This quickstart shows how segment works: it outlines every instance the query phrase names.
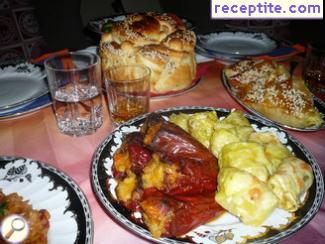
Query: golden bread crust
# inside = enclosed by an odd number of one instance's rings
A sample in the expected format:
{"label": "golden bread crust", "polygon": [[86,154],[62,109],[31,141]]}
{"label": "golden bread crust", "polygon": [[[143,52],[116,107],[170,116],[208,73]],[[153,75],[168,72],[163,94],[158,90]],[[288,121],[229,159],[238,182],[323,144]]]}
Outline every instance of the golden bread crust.
{"label": "golden bread crust", "polygon": [[113,24],[111,32],[102,34],[100,46],[100,54],[102,61],[102,68],[104,72],[112,66],[120,65],[143,64],[151,69],[151,79],[150,77],[151,91],[154,93],[162,93],[180,90],[190,86],[196,75],[196,62],[194,48],[196,43],[196,39],[195,35],[192,31],[186,30],[185,26],[176,21],[173,17],[166,14],[148,13],[142,14],[134,14],[127,16],[125,20]]}

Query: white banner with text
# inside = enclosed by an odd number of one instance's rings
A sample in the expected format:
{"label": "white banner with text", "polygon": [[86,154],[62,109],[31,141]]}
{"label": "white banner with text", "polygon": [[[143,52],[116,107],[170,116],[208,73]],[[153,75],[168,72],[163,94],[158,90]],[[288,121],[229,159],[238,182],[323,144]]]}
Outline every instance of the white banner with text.
{"label": "white banner with text", "polygon": [[270,1],[260,0],[211,0],[211,18],[216,19],[238,19],[242,18],[249,19],[274,19],[278,18],[285,19],[323,19],[323,0],[274,0]]}

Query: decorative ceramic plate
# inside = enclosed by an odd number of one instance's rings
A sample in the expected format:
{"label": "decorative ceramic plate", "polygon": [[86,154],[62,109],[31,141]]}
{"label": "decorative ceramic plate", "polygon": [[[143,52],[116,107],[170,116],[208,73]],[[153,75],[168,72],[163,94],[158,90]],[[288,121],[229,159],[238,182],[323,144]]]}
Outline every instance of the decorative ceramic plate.
{"label": "decorative ceramic plate", "polygon": [[5,194],[9,194],[15,192],[21,196],[31,204],[34,209],[47,209],[50,214],[50,226],[48,234],[48,244],[62,243],[69,244],[91,244],[93,237],[93,226],[90,207],[83,193],[76,183],[66,175],[48,164],[33,160],[24,158],[8,157],[0,157],[0,187]]}
{"label": "decorative ceramic plate", "polygon": [[[103,30],[103,25],[109,21],[123,21],[126,17],[126,15],[118,15],[116,16],[100,18],[95,20],[90,21],[88,24],[88,28],[93,32],[101,35],[102,34],[103,34],[102,28]],[[187,28],[189,30],[193,30],[195,27],[194,23],[190,20],[182,17],[181,19]]]}
{"label": "decorative ceramic plate", "polygon": [[[248,111],[255,115],[260,117],[267,121],[271,122],[280,126],[284,128],[286,128],[297,131],[304,131],[306,132],[317,131],[325,128],[325,123],[324,123],[319,126],[315,126],[303,128],[299,128],[283,124],[279,122],[270,119],[257,111],[249,106],[248,106],[242,101],[237,97],[235,89],[234,89],[228,81],[228,80],[224,72],[222,72],[222,81],[227,90],[234,99]],[[325,118],[325,103],[321,100],[315,96],[313,96],[314,105],[317,109],[322,115],[323,118]]]}
{"label": "decorative ceramic plate", "polygon": [[[122,125],[112,132],[100,145],[97,149],[93,157],[91,177],[94,191],[99,200],[102,204],[109,215],[124,227],[134,233],[153,242],[162,243],[182,243],[190,241],[196,243],[235,243],[243,242],[247,240],[254,243],[276,243],[286,238],[296,232],[309,222],[314,217],[321,205],[324,194],[324,183],[320,168],[311,153],[298,141],[279,128],[268,122],[257,117],[249,115],[245,115],[248,119],[256,131],[269,131],[276,134],[283,144],[285,144],[296,156],[310,164],[313,170],[314,176],[314,181],[308,193],[305,197],[303,206],[294,213],[290,213],[281,209],[276,209],[264,223],[261,227],[254,227],[245,225],[237,218],[227,212],[220,217],[213,221],[202,225],[191,231],[181,238],[163,238],[157,239],[151,236],[150,232],[143,226],[136,223],[131,217],[130,212],[121,205],[117,200],[115,190],[117,183],[113,178],[111,169],[113,162],[112,156],[120,146],[124,135],[138,130],[143,123],[148,114],[136,118]],[[196,112],[211,111],[216,111],[219,118],[227,116],[231,110],[209,107],[179,107],[155,111],[166,118],[173,113],[183,113],[192,114]]]}
{"label": "decorative ceramic plate", "polygon": [[236,59],[251,56],[266,54],[272,51],[277,48],[277,43],[273,40],[263,33],[232,32],[216,32],[203,35],[197,35],[197,46],[201,49],[212,55],[226,57],[229,59]]}
{"label": "decorative ceramic plate", "polygon": [[0,70],[0,110],[12,108],[32,101],[40,97],[49,92],[47,84],[45,80],[45,75],[40,68],[31,64],[27,63],[23,63],[15,66],[9,66],[4,68]]}

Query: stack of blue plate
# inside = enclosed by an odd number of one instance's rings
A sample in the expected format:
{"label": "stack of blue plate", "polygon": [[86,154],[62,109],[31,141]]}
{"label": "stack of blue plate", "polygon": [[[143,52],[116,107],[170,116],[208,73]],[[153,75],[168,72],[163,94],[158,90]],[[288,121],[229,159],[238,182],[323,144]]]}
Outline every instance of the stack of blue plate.
{"label": "stack of blue plate", "polygon": [[35,111],[51,104],[51,100],[45,74],[39,67],[29,63],[23,63],[14,66],[10,66],[0,69],[0,119],[17,116]]}

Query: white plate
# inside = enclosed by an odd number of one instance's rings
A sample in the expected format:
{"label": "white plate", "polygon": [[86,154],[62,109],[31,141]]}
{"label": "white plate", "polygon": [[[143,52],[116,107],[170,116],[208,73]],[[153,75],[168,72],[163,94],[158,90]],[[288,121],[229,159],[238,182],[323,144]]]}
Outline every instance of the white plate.
{"label": "white plate", "polygon": [[46,209],[50,214],[50,226],[48,234],[48,244],[55,244],[60,243],[69,244],[91,244],[93,237],[93,226],[90,207],[82,191],[74,181],[66,175],[53,167],[44,163],[31,159],[11,157],[0,157],[0,187],[5,194],[16,193],[21,196],[31,204],[34,209]]}
{"label": "white plate", "polygon": [[[115,192],[115,188],[117,184],[112,173],[113,155],[122,143],[123,136],[134,131],[138,131],[148,115],[149,114],[145,114],[123,124],[110,134],[98,147],[93,157],[91,177],[94,191],[99,200],[108,214],[124,227],[136,234],[152,242],[161,243],[186,243],[189,241],[192,243],[224,243],[243,243],[247,237],[249,242],[258,243],[277,243],[282,240],[295,233],[309,222],[315,215],[321,206],[324,194],[324,183],[322,174],[319,166],[310,152],[299,142],[294,138],[279,128],[268,122],[260,118],[249,115],[245,115],[256,131],[268,131],[276,134],[281,142],[299,158],[311,165],[314,175],[314,181],[306,197],[304,204],[299,210],[294,213],[290,213],[281,209],[276,209],[263,224],[261,227],[254,227],[243,224],[240,220],[227,212],[215,220],[202,225],[191,231],[181,238],[154,238],[146,228],[141,223],[137,222],[131,213],[122,206],[118,201]],[[165,117],[175,113],[185,113],[192,114],[197,112],[210,111],[215,111],[220,119],[230,114],[230,110],[219,108],[196,106],[198,107],[178,107],[159,110],[155,112]]]}
{"label": "white plate", "polygon": [[2,110],[22,105],[22,104],[30,102],[40,97],[49,92],[44,73],[37,67],[31,64],[24,63],[16,66],[10,66],[0,70],[0,110]]}
{"label": "white plate", "polygon": [[257,33],[235,32],[217,32],[215,33],[211,33],[204,35],[198,35],[198,46],[209,51],[211,51],[217,54],[224,54],[234,58],[237,57],[253,55],[259,55],[267,53],[272,51],[277,47],[277,43],[273,40],[263,33]]}

